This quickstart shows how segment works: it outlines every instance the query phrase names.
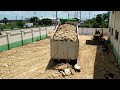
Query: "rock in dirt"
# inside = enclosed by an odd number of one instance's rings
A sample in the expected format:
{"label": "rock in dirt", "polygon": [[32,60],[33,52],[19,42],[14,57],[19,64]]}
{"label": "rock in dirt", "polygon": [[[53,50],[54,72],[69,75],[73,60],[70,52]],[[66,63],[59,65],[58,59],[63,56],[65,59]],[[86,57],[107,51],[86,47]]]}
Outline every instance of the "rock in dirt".
{"label": "rock in dirt", "polygon": [[72,65],[68,64],[67,63],[67,68],[72,68]]}
{"label": "rock in dirt", "polygon": [[71,74],[71,72],[69,68],[65,69],[64,70],[64,71],[67,76]]}
{"label": "rock in dirt", "polygon": [[75,71],[80,72],[80,66],[76,64],[74,66]]}
{"label": "rock in dirt", "polygon": [[58,76],[58,74],[54,73],[56,74],[52,74],[53,79],[54,78]]}
{"label": "rock in dirt", "polygon": [[14,58],[14,56],[10,56],[13,58]]}
{"label": "rock in dirt", "polygon": [[0,66],[7,67],[8,67],[8,64],[5,63]]}
{"label": "rock in dirt", "polygon": [[75,70],[73,69],[71,69],[71,74],[74,75],[75,74]]}
{"label": "rock in dirt", "polygon": [[66,74],[62,71],[59,72],[63,74],[62,75],[64,78]]}
{"label": "rock in dirt", "polygon": [[61,71],[65,71],[63,70],[67,68],[67,64],[61,63],[63,64],[58,64],[55,68],[55,69]]}

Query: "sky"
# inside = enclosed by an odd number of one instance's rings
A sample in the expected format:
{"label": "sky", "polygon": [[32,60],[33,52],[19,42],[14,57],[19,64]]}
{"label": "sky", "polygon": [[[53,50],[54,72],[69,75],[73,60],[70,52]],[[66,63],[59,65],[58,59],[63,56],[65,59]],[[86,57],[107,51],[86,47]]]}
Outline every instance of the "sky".
{"label": "sky", "polygon": [[[35,16],[35,11],[5,11],[0,11],[0,20],[1,20],[5,17],[9,19],[7,20],[17,20],[15,19],[19,20],[22,19],[22,12],[23,12],[23,19],[28,18]],[[98,14],[102,14],[108,12],[106,11],[81,11],[81,19],[84,20],[89,19],[89,12],[90,14],[90,18],[92,18],[96,16]],[[49,18],[53,19],[54,18],[55,20],[55,11],[36,11],[36,16],[40,18]],[[69,14],[69,18],[74,18],[75,12],[76,11],[58,11],[58,18],[68,18],[68,12]],[[78,19],[80,16],[79,11],[78,13]]]}

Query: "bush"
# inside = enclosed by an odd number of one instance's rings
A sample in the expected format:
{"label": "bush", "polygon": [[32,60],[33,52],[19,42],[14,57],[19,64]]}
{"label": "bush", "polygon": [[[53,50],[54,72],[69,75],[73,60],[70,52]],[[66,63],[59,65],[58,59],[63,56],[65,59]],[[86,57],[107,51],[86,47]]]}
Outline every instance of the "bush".
{"label": "bush", "polygon": [[45,18],[41,20],[42,24],[47,25],[52,25],[52,20],[47,18]]}
{"label": "bush", "polygon": [[20,28],[23,28],[25,23],[21,20],[17,22],[17,26]]}

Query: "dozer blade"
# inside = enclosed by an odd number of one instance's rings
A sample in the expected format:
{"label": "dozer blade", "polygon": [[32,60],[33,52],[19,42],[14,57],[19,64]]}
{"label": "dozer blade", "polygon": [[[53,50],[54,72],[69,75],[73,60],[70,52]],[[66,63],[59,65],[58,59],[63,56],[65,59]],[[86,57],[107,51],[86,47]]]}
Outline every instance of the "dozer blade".
{"label": "dozer blade", "polygon": [[86,40],[86,44],[93,45],[97,45],[101,43],[97,40]]}

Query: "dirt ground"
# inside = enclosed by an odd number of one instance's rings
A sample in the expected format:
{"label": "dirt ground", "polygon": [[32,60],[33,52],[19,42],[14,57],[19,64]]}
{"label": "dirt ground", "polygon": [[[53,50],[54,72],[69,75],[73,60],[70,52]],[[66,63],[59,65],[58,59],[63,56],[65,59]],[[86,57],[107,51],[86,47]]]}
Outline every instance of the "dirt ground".
{"label": "dirt ground", "polygon": [[[12,50],[1,52],[0,55],[0,78],[7,79],[53,79],[55,78],[51,75],[57,73],[59,72],[57,71],[52,69],[55,65],[55,63],[51,60],[50,59],[50,41],[48,37],[47,39],[39,41],[34,43],[19,47],[11,49]],[[119,79],[120,77],[118,68],[115,60],[111,52],[107,53],[102,51],[101,48],[101,46],[91,45],[86,45],[85,43],[86,39],[89,39],[93,36],[81,35],[80,36],[80,45],[79,49],[78,66],[79,64],[81,68],[81,72],[77,72],[73,75],[68,76],[64,77],[61,75],[56,76],[55,79],[103,79],[105,78],[104,75],[106,72],[110,72],[114,73],[115,77],[115,78]]]}

